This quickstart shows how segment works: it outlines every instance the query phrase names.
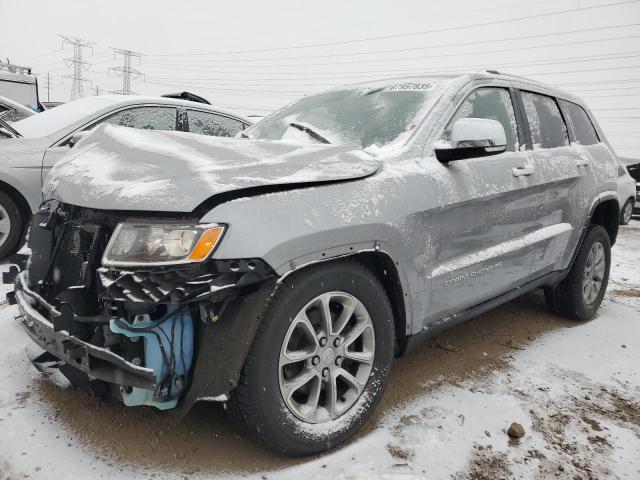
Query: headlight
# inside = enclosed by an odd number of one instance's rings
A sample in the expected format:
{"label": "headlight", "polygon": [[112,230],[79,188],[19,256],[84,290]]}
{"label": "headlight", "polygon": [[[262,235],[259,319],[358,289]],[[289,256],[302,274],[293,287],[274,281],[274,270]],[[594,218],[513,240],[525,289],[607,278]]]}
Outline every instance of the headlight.
{"label": "headlight", "polygon": [[225,230],[224,226],[216,224],[174,224],[134,222],[123,222],[117,226],[107,246],[102,259],[102,265],[109,266],[159,265],[181,264],[202,261],[209,257],[220,241]]}

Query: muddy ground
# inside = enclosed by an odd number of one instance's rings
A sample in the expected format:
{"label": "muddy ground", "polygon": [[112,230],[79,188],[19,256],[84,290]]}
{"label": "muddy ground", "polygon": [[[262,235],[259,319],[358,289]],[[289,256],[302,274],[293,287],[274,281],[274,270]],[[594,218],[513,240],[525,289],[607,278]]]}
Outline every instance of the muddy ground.
{"label": "muddy ground", "polygon": [[[144,467],[176,468],[187,474],[206,471],[253,472],[276,469],[300,462],[293,459],[275,455],[241,436],[227,420],[222,405],[208,403],[197,405],[182,423],[170,425],[162,414],[151,408],[129,409],[110,399],[95,399],[89,393],[75,391],[43,377],[16,400],[24,405],[29,399],[49,403],[52,411],[47,421],[65,424],[72,434],[59,440],[71,443],[79,442],[87,443],[94,447],[96,455],[116,464],[137,464]],[[374,428],[386,411],[444,384],[454,384],[467,378],[479,378],[485,373],[503,366],[505,354],[524,347],[540,335],[555,329],[572,328],[576,323],[547,313],[542,296],[537,291],[457,327],[425,343],[421,348],[404,358],[396,359],[388,388],[374,417],[353,441]]]}
{"label": "muddy ground", "polygon": [[[15,395],[12,408],[48,412],[28,435],[42,447],[51,441],[50,430],[60,431],[54,440],[66,445],[70,451],[86,447],[97,462],[124,474],[134,471],[149,477],[159,476],[158,471],[176,472],[181,475],[225,473],[240,476],[245,473],[270,472],[265,476],[274,477],[274,471],[310,461],[278,456],[242,437],[227,420],[222,403],[198,404],[181,423],[168,423],[165,415],[152,408],[128,408],[111,399],[97,399],[85,392],[74,391],[54,378],[38,377],[25,390]],[[640,440],[640,390],[623,379],[617,380],[616,388],[592,382],[568,372],[553,372],[581,393],[559,394],[545,386],[527,385],[505,387],[527,410],[532,422],[526,426],[544,441],[544,447],[530,448],[515,460],[495,449],[497,432],[472,445],[473,451],[465,468],[447,475],[457,479],[512,478],[518,468],[532,466],[525,478],[601,478],[608,475],[613,449],[611,445],[616,425]],[[427,398],[435,391],[482,389],[484,380],[497,371],[504,371],[504,381],[510,384],[510,362],[514,354],[527,352],[529,344],[548,333],[568,333],[581,324],[547,313],[542,292],[536,291],[480,316],[428,341],[408,356],[396,360],[385,395],[373,418],[348,444],[356,444],[385,421],[400,407],[417,398]],[[404,415],[390,428],[391,439],[385,448],[394,463],[389,468],[401,478],[420,478],[423,472],[415,471],[417,453],[412,448],[434,424],[434,409],[423,409],[409,415]],[[618,265],[619,273],[612,277],[607,302],[625,304],[634,322],[640,320],[639,290],[635,265],[640,244],[640,228],[621,231],[624,253]],[[0,456],[0,480],[22,478],[30,474],[12,471],[15,461]],[[26,448],[21,454],[37,477],[42,478],[38,459]],[[7,317],[8,306],[4,301],[0,306],[0,316]],[[317,457],[322,468],[325,454]],[[507,433],[498,431],[504,442]],[[602,422],[613,422],[608,428]]]}

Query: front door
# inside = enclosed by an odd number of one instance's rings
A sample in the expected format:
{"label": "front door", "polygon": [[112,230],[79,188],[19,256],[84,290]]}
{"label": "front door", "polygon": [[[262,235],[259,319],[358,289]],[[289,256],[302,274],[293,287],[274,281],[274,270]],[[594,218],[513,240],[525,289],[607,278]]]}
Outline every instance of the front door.
{"label": "front door", "polygon": [[507,151],[497,155],[450,162],[445,171],[443,181],[447,186],[446,198],[437,214],[438,248],[431,276],[431,301],[430,320],[436,321],[498,296],[526,281],[530,274],[533,249],[530,245],[536,233],[531,220],[531,210],[537,188],[537,172],[529,152],[525,151],[521,123],[517,120],[512,93],[507,87],[481,87],[469,93],[445,128],[444,140],[457,119],[471,117],[497,120],[504,126],[507,140]]}

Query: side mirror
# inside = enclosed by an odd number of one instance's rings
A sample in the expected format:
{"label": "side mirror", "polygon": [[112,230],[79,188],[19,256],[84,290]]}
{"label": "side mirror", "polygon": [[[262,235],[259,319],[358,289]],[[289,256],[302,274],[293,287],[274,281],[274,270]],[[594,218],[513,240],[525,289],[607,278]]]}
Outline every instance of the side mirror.
{"label": "side mirror", "polygon": [[71,149],[73,147],[79,142],[83,139],[87,137],[91,132],[91,130],[86,130],[75,133],[68,141],[67,144]]}
{"label": "side mirror", "polygon": [[436,158],[443,163],[447,163],[452,161],[498,154],[506,151],[506,134],[504,128],[500,122],[491,119],[475,118],[463,118],[456,121],[452,128],[449,141],[435,147],[435,152]]}

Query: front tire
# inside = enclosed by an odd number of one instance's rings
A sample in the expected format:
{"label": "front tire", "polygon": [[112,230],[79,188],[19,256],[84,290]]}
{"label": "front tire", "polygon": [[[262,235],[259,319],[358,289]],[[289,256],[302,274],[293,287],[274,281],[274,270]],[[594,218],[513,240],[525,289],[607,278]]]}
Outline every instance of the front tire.
{"label": "front tire", "polygon": [[545,292],[548,305],[552,310],[564,316],[578,320],[588,320],[594,317],[604,297],[608,282],[611,263],[611,243],[607,232],[601,225],[591,225],[584,239],[568,276],[554,289],[549,289]]}
{"label": "front tire", "polygon": [[22,239],[24,228],[24,221],[20,209],[14,200],[4,191],[0,191],[0,260],[4,259],[10,255],[16,252]]}
{"label": "front tire", "polygon": [[377,279],[368,269],[356,262],[348,261],[318,265],[292,275],[280,284],[269,303],[244,365],[239,384],[231,394],[229,410],[244,430],[261,443],[273,450],[291,455],[307,455],[326,450],[342,442],[355,433],[367,420],[380,399],[389,374],[394,352],[394,324],[392,310],[384,289]]}
{"label": "front tire", "polygon": [[620,225],[628,225],[631,220],[633,214],[634,200],[633,198],[627,201],[624,205],[621,210],[620,217]]}

